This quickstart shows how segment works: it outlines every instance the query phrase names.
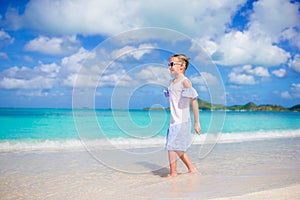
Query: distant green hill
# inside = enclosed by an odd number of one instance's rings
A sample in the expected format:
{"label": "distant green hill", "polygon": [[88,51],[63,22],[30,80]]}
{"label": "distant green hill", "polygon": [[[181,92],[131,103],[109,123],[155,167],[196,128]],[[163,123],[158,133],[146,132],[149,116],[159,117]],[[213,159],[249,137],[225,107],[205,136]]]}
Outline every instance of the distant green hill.
{"label": "distant green hill", "polygon": [[210,102],[204,101],[200,99],[196,99],[198,100],[199,108],[199,109],[204,110],[222,110],[226,109],[226,106],[219,104],[211,104]]}
{"label": "distant green hill", "polygon": [[[261,105],[256,105],[255,103],[251,102],[248,103],[244,105],[239,105],[227,106],[220,104],[211,104],[210,102],[199,99],[197,99],[198,101],[200,111],[201,110],[222,110],[241,111],[299,111],[300,113],[300,104],[294,106],[290,108],[286,108],[280,105],[271,104]],[[169,108],[144,108],[144,110],[169,110]]]}
{"label": "distant green hill", "polygon": [[252,102],[250,102],[244,105],[228,106],[227,109],[230,110],[238,110],[255,111],[288,111],[290,110],[282,106],[278,105],[267,104],[265,105],[257,105]]}
{"label": "distant green hill", "polygon": [[206,101],[205,101],[198,99],[199,109],[204,110],[223,110],[242,111],[300,111],[300,104],[294,106],[290,108],[286,108],[280,105],[269,104],[263,105],[256,105],[255,103],[251,102],[248,103],[244,105],[225,106],[220,104],[212,104]]}
{"label": "distant green hill", "polygon": [[289,109],[289,110],[294,111],[300,111],[300,104],[298,104],[294,106]]}

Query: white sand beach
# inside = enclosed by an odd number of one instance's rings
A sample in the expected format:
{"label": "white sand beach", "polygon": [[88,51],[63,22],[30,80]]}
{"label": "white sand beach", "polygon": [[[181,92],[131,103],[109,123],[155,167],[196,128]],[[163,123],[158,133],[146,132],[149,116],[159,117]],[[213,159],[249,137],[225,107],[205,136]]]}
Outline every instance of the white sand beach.
{"label": "white sand beach", "polygon": [[277,199],[282,200],[295,199],[299,199],[300,195],[300,184],[295,184],[297,185],[294,185],[282,188],[266,190],[266,191],[255,192],[238,196],[234,196],[222,198],[213,199],[216,200],[243,200],[262,199]]}
{"label": "white sand beach", "polygon": [[[167,155],[164,151],[159,152],[160,158],[145,159],[138,162],[119,156],[120,151],[110,152],[112,166],[105,165],[90,155],[87,151],[78,150],[8,152],[0,153],[0,193],[1,199],[130,199],[216,199],[220,200],[229,199],[297,199],[300,195],[300,138],[289,138],[287,139],[278,139],[237,143],[217,144],[213,151],[206,157],[201,159],[197,158],[199,145],[193,145],[189,152],[190,156],[198,169],[199,174],[187,174],[183,165],[179,163],[179,175],[175,178],[170,179],[166,178],[168,174]],[[151,148],[142,150],[151,152]],[[125,172],[128,168],[131,172]],[[136,173],[132,173],[136,169]]]}

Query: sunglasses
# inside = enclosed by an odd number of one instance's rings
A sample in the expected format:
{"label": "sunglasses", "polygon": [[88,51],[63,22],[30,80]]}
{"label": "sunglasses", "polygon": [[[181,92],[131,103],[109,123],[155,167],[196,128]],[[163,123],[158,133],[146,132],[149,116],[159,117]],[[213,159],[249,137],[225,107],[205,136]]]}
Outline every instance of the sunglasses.
{"label": "sunglasses", "polygon": [[167,65],[172,67],[177,64],[180,64],[182,62],[172,62]]}

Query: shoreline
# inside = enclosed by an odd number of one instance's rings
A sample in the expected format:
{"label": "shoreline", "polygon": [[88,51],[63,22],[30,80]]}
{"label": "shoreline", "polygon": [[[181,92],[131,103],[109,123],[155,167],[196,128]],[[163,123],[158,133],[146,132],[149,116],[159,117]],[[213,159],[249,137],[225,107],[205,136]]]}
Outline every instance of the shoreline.
{"label": "shoreline", "polygon": [[[166,151],[155,152],[150,148],[143,148],[143,152],[133,149],[125,151],[95,151],[89,153],[85,151],[62,151],[44,152],[40,151],[26,152],[10,152],[0,153],[0,193],[2,199],[14,199],[18,198],[29,199],[100,199],[154,199],[215,199],[219,200],[234,199],[258,199],[266,197],[273,197],[270,199],[288,199],[298,194],[300,181],[300,138],[283,138],[277,139],[244,142],[238,143],[227,143],[217,144],[211,153],[203,158],[199,158],[199,151],[200,145],[193,145],[188,151],[189,156],[196,167],[201,174],[187,174],[182,162],[178,162],[178,169],[179,175],[171,180],[166,178],[169,171]],[[103,156],[99,158],[95,160],[95,155]],[[90,155],[94,152],[94,157]]]}
{"label": "shoreline", "polygon": [[[159,148],[163,149],[165,144],[165,135],[160,137],[143,140],[131,138],[121,138],[99,139],[93,140],[71,139],[59,139],[55,140],[51,139],[39,140],[32,139],[16,140],[0,140],[0,153],[41,151],[41,152],[64,151],[86,151],[86,146],[90,147],[98,147],[105,150],[110,149],[128,149],[151,148]],[[223,144],[227,143],[231,144],[236,143],[249,142],[265,140],[283,139],[296,138],[300,138],[300,129],[288,129],[284,131],[276,130],[253,132],[245,132],[230,134],[232,133],[221,133],[215,137],[211,134],[202,133],[200,136],[193,134],[194,139],[192,145],[196,145],[213,144],[217,141],[217,144]]]}

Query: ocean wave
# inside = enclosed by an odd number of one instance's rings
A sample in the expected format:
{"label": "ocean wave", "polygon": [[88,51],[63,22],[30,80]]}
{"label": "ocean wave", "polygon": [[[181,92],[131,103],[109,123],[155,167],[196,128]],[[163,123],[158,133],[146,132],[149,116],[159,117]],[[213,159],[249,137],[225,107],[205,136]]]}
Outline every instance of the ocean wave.
{"label": "ocean wave", "polygon": [[71,150],[78,149],[83,149],[83,145],[81,141],[79,140],[71,139],[73,140],[4,140],[0,141],[0,152],[21,151],[47,151],[69,149],[73,149]]}
{"label": "ocean wave", "polygon": [[[134,148],[157,147],[164,148],[165,141],[165,137],[156,137],[154,138],[142,139],[134,138],[136,139],[121,138],[117,138],[101,140],[78,140],[74,139],[64,140],[4,140],[0,141],[0,152],[31,151],[46,151],[75,150],[85,150],[90,148],[111,149],[127,149]],[[230,143],[251,141],[260,140],[274,139],[279,138],[287,138],[300,137],[300,129],[295,129],[297,130],[271,131],[243,132],[237,133],[203,134],[199,135],[201,136],[194,135],[193,145],[194,144],[221,143]]]}
{"label": "ocean wave", "polygon": [[232,143],[243,142],[261,140],[275,139],[284,138],[291,138],[300,137],[300,129],[296,129],[292,130],[287,130],[281,131],[277,130],[267,131],[245,132],[229,133],[209,134],[202,134],[199,136],[194,136],[193,144],[210,144],[215,143],[213,144],[220,143]]}

